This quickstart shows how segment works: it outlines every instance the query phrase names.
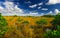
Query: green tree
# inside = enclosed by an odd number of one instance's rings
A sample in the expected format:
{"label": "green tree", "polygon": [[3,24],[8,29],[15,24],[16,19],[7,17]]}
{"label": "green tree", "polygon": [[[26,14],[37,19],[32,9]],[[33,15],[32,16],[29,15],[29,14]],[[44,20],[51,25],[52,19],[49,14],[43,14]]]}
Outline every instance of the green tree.
{"label": "green tree", "polygon": [[54,20],[52,22],[53,25],[60,25],[60,13],[56,15]]}
{"label": "green tree", "polygon": [[53,26],[53,29],[56,29],[58,24],[59,26],[60,24],[60,13],[55,16],[53,21],[51,22]]}
{"label": "green tree", "polygon": [[4,19],[3,17],[0,12],[0,37],[4,35],[4,34],[7,30],[7,24],[8,24],[6,20],[5,21],[5,17]]}

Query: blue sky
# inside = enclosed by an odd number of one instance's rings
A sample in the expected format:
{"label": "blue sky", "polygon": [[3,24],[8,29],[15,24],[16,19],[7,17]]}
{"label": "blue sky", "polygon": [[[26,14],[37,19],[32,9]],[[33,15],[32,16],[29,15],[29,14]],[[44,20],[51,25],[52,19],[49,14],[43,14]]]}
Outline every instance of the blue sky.
{"label": "blue sky", "polygon": [[24,16],[28,15],[32,15],[37,16],[47,14],[55,14],[59,13],[60,9],[60,0],[0,0],[0,12],[4,15],[26,15]]}

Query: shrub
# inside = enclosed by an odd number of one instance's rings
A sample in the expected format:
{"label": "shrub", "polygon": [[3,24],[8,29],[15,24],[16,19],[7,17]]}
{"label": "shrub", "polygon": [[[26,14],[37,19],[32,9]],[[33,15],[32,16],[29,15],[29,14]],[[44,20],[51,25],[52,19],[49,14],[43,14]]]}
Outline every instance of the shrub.
{"label": "shrub", "polygon": [[5,17],[4,19],[3,17],[0,13],[0,37],[4,35],[7,30],[7,24],[8,24],[6,20],[5,21]]}

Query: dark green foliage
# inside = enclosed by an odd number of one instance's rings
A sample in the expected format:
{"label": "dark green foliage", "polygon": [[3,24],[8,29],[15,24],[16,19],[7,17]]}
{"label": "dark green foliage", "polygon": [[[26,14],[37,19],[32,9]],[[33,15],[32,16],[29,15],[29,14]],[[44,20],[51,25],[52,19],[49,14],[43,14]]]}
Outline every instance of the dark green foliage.
{"label": "dark green foliage", "polygon": [[44,34],[44,37],[47,38],[60,38],[60,26],[57,25],[56,29],[57,28],[56,30],[52,30]]}
{"label": "dark green foliage", "polygon": [[52,22],[53,25],[60,25],[60,14],[57,14],[55,17],[55,18]]}
{"label": "dark green foliage", "polygon": [[14,15],[14,17],[17,17],[17,15]]}
{"label": "dark green foliage", "polygon": [[21,22],[24,24],[29,24],[29,21],[23,21],[25,22]]}
{"label": "dark green foliage", "polygon": [[20,17],[19,16],[17,20],[19,22],[20,22],[24,19],[20,19]]}
{"label": "dark green foliage", "polygon": [[1,14],[0,15],[0,36],[4,35],[4,34],[7,30],[7,24],[8,24],[6,20],[5,20]]}
{"label": "dark green foliage", "polygon": [[53,25],[53,29],[58,29],[56,28],[58,24],[59,26],[60,24],[60,14],[57,14],[54,18],[54,20],[50,23]]}
{"label": "dark green foliage", "polygon": [[37,27],[36,25],[37,28],[35,29],[39,29],[42,28],[42,31],[44,29],[44,25],[47,25],[47,20],[45,19],[41,19],[37,21],[36,20]]}
{"label": "dark green foliage", "polygon": [[47,24],[47,20],[45,19],[41,19],[37,21],[36,20],[36,24],[41,25],[46,25]]}
{"label": "dark green foliage", "polygon": [[54,17],[55,19],[51,22],[52,24],[54,29],[44,34],[44,37],[47,38],[60,38],[60,14],[58,14]]}
{"label": "dark green foliage", "polygon": [[43,17],[49,17],[47,18],[54,17],[55,17],[55,15],[43,15]]}

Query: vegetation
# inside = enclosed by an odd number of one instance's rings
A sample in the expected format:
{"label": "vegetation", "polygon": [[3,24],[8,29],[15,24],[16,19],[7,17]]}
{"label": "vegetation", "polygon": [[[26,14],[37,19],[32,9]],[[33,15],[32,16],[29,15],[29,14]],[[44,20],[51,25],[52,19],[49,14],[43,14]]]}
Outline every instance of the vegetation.
{"label": "vegetation", "polygon": [[51,22],[53,26],[51,30],[47,33],[46,32],[44,36],[46,37],[44,38],[60,38],[60,14],[58,14],[54,17],[55,19]]}
{"label": "vegetation", "polygon": [[3,17],[0,12],[0,38],[2,38],[2,37],[5,33],[7,30],[7,24],[8,24],[6,20],[5,21],[5,17],[4,19]]}
{"label": "vegetation", "polygon": [[51,17],[55,17],[55,15],[43,15],[43,17],[49,17],[47,18]]}
{"label": "vegetation", "polygon": [[[37,21],[36,22],[37,26],[35,27],[35,31],[36,35],[35,33],[36,37],[37,38],[38,37],[39,38],[43,38],[44,31],[43,33],[44,25],[48,24],[47,23],[47,20],[45,19],[41,19]],[[37,28],[36,29],[36,27],[37,27]],[[40,32],[41,32],[41,33],[40,34]]]}
{"label": "vegetation", "polygon": [[52,22],[53,25],[60,25],[60,14],[57,14],[55,17],[55,18]]}
{"label": "vegetation", "polygon": [[60,38],[60,26],[58,26],[57,25],[56,30],[50,30],[47,34],[46,32],[44,36],[46,37],[44,38]]}
{"label": "vegetation", "polygon": [[[39,15],[39,17],[29,16],[23,16],[25,17],[21,16],[13,15],[15,16],[10,16],[6,17],[8,16],[2,16],[0,13],[0,38],[60,38],[60,14],[54,15],[45,15],[40,17]],[[9,29],[7,29],[8,26]],[[47,19],[47,17],[48,17],[48,18]],[[46,30],[47,29],[49,30]]]}

